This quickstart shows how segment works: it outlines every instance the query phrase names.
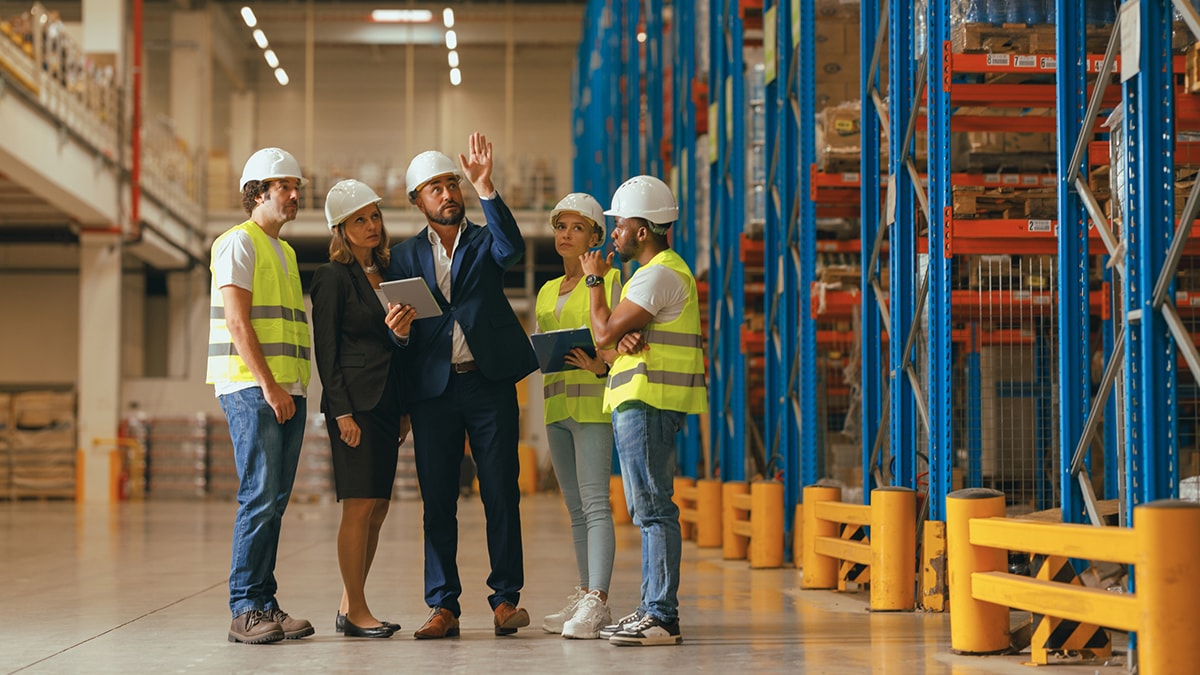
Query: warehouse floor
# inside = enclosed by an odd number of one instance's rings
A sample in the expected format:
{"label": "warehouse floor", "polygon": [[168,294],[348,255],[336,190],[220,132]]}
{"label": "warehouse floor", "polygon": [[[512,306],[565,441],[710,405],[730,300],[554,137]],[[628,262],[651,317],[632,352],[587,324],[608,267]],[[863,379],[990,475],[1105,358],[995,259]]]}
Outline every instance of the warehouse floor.
{"label": "warehouse floor", "polygon": [[[391,640],[349,639],[332,631],[341,589],[334,547],[340,509],[335,503],[292,504],[285,521],[278,566],[281,604],[293,615],[314,621],[316,636],[259,647],[229,643],[226,579],[234,504],[224,502],[147,501],[77,510],[72,502],[0,502],[0,567],[6,577],[0,595],[5,621],[0,633],[0,672],[45,673],[210,672],[453,672],[580,673],[584,672],[857,673],[1028,673],[1028,656],[973,657],[953,655],[949,648],[949,617],[945,614],[866,612],[867,593],[800,592],[795,568],[750,571],[744,561],[722,561],[720,551],[684,543],[681,597],[682,646],[674,647],[615,647],[603,641],[572,641],[540,631],[541,616],[559,609],[577,581],[567,518],[559,496],[541,493],[523,500],[526,584],[522,600],[535,622],[514,637],[495,638],[488,609],[482,511],[476,497],[461,502],[460,566],[464,582],[462,636],[458,639],[417,642],[410,636],[428,614],[422,599],[422,549],[419,501],[394,501],[367,590],[375,614],[404,626]],[[632,525],[619,525],[611,604],[615,615],[628,613],[637,601],[640,579],[638,531]],[[1118,636],[1118,655],[1108,663],[1043,667],[1038,673],[1126,673],[1122,634]]]}

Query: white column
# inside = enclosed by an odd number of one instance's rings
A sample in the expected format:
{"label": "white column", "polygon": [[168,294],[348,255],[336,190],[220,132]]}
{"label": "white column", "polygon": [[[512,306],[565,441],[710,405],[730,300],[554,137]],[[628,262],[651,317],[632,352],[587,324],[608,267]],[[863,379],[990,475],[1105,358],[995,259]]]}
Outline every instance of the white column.
{"label": "white column", "polygon": [[[167,329],[169,349],[167,359],[167,376],[172,379],[197,380],[201,381],[205,378],[209,298],[209,277],[205,268],[198,267],[188,271],[169,273],[167,277],[168,291],[168,325]],[[203,317],[196,316],[202,312]]]}
{"label": "white column", "polygon": [[212,25],[207,13],[203,11],[191,12],[171,12],[170,115],[174,128],[175,134],[186,143],[190,151],[209,148],[210,140],[211,95],[212,89]]}
{"label": "white column", "polygon": [[109,498],[109,465],[107,449],[93,451],[93,439],[113,439],[117,436],[121,387],[122,325],[121,318],[122,280],[122,253],[120,236],[117,232],[84,230],[80,236],[80,292],[78,410],[78,443],[85,456],[83,480],[83,500],[89,502],[106,502]]}
{"label": "white column", "polygon": [[98,66],[111,65],[117,70],[120,66],[120,57],[126,35],[125,7],[127,3],[123,0],[82,0],[82,49]]}

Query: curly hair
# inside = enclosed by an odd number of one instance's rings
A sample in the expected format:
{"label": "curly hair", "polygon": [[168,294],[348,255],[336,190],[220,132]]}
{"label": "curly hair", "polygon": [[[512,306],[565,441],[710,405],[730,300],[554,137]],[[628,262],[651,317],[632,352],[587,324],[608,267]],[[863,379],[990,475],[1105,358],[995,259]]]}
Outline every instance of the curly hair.
{"label": "curly hair", "polygon": [[[338,262],[347,264],[356,260],[353,254],[349,240],[345,237],[345,219],[333,229],[332,236],[329,246],[329,258],[331,262]],[[381,210],[380,212],[380,240],[372,252],[372,257],[375,264],[385,268],[390,262],[389,238],[386,228],[383,223]]]}
{"label": "curly hair", "polygon": [[250,180],[242,187],[242,204],[243,208],[248,215],[252,214],[254,209],[257,205],[257,198],[267,193],[269,189],[269,181]]}

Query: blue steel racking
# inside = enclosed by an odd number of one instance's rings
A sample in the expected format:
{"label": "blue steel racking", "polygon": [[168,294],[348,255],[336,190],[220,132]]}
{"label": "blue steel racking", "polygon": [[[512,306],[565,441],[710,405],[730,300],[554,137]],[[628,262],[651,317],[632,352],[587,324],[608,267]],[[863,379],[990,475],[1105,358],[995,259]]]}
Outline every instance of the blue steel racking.
{"label": "blue steel racking", "polygon": [[[802,244],[802,222],[813,221],[812,201],[808,198],[809,172],[802,169],[812,163],[815,154],[813,138],[805,121],[813,119],[813,76],[812,3],[768,2],[764,3],[764,37],[767,71],[766,93],[768,189],[764,238],[765,382],[765,443],[770,461],[781,473],[785,487],[785,505],[799,504],[802,487],[816,480],[815,434],[801,434],[810,428],[801,412],[807,407],[815,411],[813,392],[815,349],[803,352],[799,317],[808,316],[810,301],[803,269],[812,270],[813,251]],[[794,509],[784,509],[789,532]],[[803,264],[807,253],[810,263]]]}
{"label": "blue steel racking", "polygon": [[709,380],[710,433],[713,458],[719,463],[720,477],[724,481],[744,480],[746,476],[746,408],[745,365],[740,343],[744,312],[744,271],[739,252],[745,209],[745,154],[743,25],[737,0],[712,0],[709,6],[710,50],[709,88],[710,106],[709,120],[711,241],[709,278]]}

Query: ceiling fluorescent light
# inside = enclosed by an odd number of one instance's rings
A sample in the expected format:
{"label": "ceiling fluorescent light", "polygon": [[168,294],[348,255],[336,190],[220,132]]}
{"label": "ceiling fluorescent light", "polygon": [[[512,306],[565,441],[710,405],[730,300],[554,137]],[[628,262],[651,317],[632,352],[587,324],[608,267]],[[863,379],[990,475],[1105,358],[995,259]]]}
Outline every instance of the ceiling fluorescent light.
{"label": "ceiling fluorescent light", "polygon": [[255,27],[257,23],[256,17],[251,8],[247,6],[243,6],[241,9],[241,15],[246,25],[251,28]]}
{"label": "ceiling fluorescent light", "polygon": [[454,12],[452,8],[447,7],[443,11],[443,20],[445,28],[452,28],[454,25]]}
{"label": "ceiling fluorescent light", "polygon": [[260,29],[255,29],[253,33],[253,37],[255,41],[260,48],[265,49],[270,45],[266,37],[264,32]]}
{"label": "ceiling fluorescent light", "polygon": [[276,78],[280,85],[285,86],[289,83],[289,78],[286,72],[283,68],[276,68],[274,72]]}
{"label": "ceiling fluorescent light", "polygon": [[452,68],[457,68],[459,65],[459,57],[457,51],[448,51],[448,65]]}
{"label": "ceiling fluorescent light", "polygon": [[377,9],[371,11],[371,17],[372,21],[382,23],[427,23],[432,21],[433,15],[432,10],[422,10],[416,9],[412,10],[402,9]]}
{"label": "ceiling fluorescent light", "polygon": [[264,52],[264,56],[268,64],[271,68],[275,68],[279,66],[279,60],[275,52],[271,49],[266,49]]}
{"label": "ceiling fluorescent light", "polygon": [[445,36],[445,43],[447,48],[451,50],[456,49],[457,45],[457,38],[455,30],[447,30]]}
{"label": "ceiling fluorescent light", "polygon": [[450,71],[450,81],[453,86],[459,86],[461,83],[461,71],[457,68],[452,68]]}

